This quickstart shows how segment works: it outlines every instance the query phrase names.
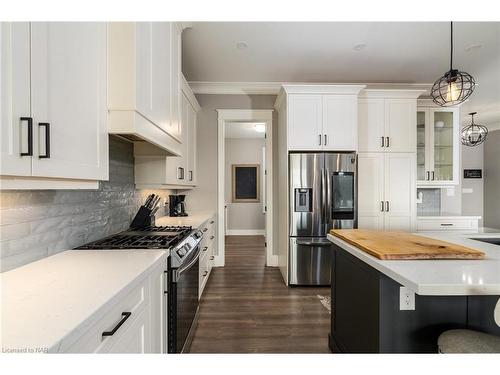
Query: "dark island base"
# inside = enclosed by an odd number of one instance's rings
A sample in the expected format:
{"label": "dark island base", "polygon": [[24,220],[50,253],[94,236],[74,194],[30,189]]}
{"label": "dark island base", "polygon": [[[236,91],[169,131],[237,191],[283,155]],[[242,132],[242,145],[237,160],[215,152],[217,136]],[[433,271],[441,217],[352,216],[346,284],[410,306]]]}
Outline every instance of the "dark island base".
{"label": "dark island base", "polygon": [[493,311],[499,296],[415,296],[415,310],[399,310],[399,290],[401,285],[339,247],[333,245],[331,299],[332,303],[331,330],[329,337],[329,344],[331,352],[358,353],[438,353],[437,340],[442,332],[450,329],[467,328],[500,335],[500,329],[494,321]]}

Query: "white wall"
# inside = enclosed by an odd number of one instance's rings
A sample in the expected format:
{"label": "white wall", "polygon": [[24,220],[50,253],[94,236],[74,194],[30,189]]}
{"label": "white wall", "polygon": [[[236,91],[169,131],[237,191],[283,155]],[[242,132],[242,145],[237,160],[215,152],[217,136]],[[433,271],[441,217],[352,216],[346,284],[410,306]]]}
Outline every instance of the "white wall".
{"label": "white wall", "polygon": [[[229,236],[232,231],[244,230],[247,231],[261,231],[265,230],[265,216],[262,211],[262,187],[262,172],[263,154],[262,149],[265,144],[265,139],[248,139],[241,138],[239,139],[225,139],[225,194],[227,209],[227,227]],[[256,164],[260,165],[260,190],[261,188],[260,202],[252,203],[232,203],[232,164]]]}

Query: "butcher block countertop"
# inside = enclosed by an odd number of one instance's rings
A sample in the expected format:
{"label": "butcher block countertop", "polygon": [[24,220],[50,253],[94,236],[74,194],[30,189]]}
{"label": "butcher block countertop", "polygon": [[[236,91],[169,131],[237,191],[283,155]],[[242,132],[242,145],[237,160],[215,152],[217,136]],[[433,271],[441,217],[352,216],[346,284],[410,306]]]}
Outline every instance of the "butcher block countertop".
{"label": "butcher block countertop", "polygon": [[448,296],[455,295],[500,295],[500,246],[488,243],[477,241],[471,238],[489,237],[500,238],[500,230],[495,233],[473,234],[450,232],[421,232],[412,235],[422,241],[429,239],[444,241],[450,244],[457,245],[484,253],[483,259],[440,259],[432,258],[413,260],[391,260],[379,259],[345,240],[328,233],[328,239],[336,245],[373,268],[420,295]]}
{"label": "butcher block countertop", "polygon": [[410,233],[400,232],[393,232],[357,229],[335,229],[330,231],[332,235],[340,238],[379,259],[386,260],[407,260],[430,259],[484,259],[484,252],[460,245],[431,238],[419,236]]}

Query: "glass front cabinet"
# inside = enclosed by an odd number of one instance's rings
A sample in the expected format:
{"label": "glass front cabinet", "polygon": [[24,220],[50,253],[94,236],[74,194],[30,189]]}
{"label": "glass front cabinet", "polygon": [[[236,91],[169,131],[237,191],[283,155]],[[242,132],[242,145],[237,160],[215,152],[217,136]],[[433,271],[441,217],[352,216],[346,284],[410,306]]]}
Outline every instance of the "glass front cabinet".
{"label": "glass front cabinet", "polygon": [[458,108],[444,108],[419,105],[417,109],[417,185],[422,186],[441,186],[458,184],[459,176],[459,153],[460,149],[459,134],[459,112]]}

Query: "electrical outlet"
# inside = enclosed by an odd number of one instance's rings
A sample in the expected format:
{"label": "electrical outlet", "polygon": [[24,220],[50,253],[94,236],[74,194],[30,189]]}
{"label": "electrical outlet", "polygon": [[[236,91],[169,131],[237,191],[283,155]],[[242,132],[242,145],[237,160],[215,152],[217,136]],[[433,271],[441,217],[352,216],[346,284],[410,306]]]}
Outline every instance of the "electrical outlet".
{"label": "electrical outlet", "polygon": [[408,288],[404,287],[400,287],[400,310],[415,310],[415,293],[411,290]]}

